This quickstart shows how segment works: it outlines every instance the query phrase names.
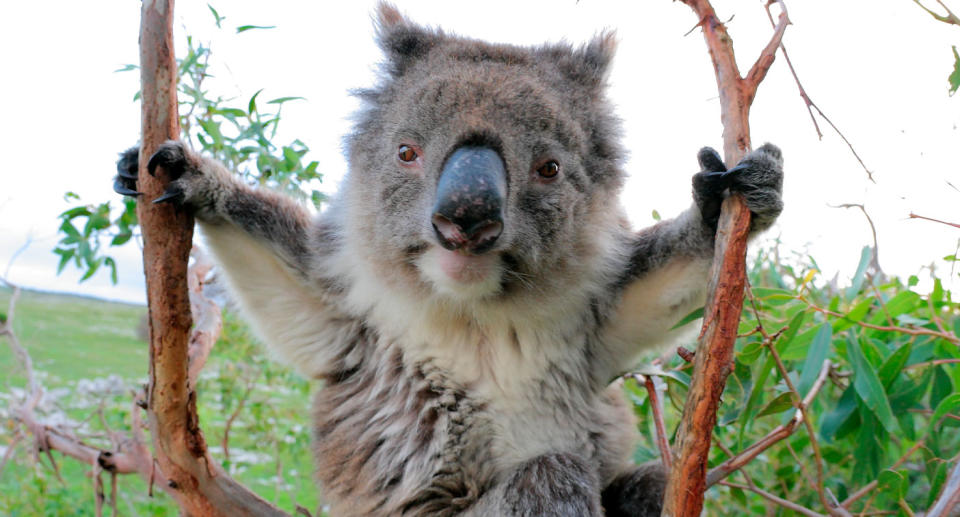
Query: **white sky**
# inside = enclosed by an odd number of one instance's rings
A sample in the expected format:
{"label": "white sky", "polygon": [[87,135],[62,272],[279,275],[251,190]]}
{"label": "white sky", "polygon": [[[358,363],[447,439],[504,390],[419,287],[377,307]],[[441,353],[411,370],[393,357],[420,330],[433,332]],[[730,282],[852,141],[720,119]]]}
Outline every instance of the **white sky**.
{"label": "white sky", "polygon": [[[879,232],[881,266],[889,273],[908,276],[954,252],[960,231],[943,225],[906,218],[910,211],[956,222],[960,219],[960,194],[945,182],[960,186],[959,134],[960,98],[948,98],[946,78],[952,66],[951,44],[960,44],[960,30],[935,21],[910,1],[788,1],[792,23],[784,40],[807,92],[852,141],[878,181],[872,185],[841,139],[821,120],[825,138],[819,142],[781,55],[761,87],[751,115],[754,144],[770,141],[782,147],[786,158],[785,213],[767,238],[780,236],[789,249],[809,249],[828,275],[850,276],[862,246],[871,242],[869,228],[859,210],[833,209],[827,204],[866,203]],[[5,28],[0,33],[0,63],[5,77],[0,86],[4,123],[0,125],[4,170],[0,178],[0,274],[14,252],[31,236],[34,242],[10,269],[10,280],[26,286],[134,301],[144,300],[139,252],[135,244],[111,251],[120,264],[120,286],[111,286],[105,273],[78,286],[79,272],[69,268],[56,277],[57,214],[68,207],[62,193],[75,190],[89,204],[117,198],[111,189],[116,153],[138,141],[139,106],[131,101],[139,79],[137,72],[112,73],[126,63],[136,63],[140,2],[133,0],[100,0],[94,4],[63,0],[50,2],[8,2],[4,9]],[[531,44],[562,39],[581,43],[603,28],[616,29],[621,44],[610,79],[612,97],[625,124],[631,178],[622,198],[637,226],[649,225],[653,208],[668,218],[690,205],[690,175],[696,171],[695,152],[703,145],[721,146],[719,111],[712,68],[699,30],[683,36],[698,21],[684,4],[667,0],[621,2],[598,0],[525,2],[489,0],[483,2],[397,1],[401,9],[417,22],[492,41]],[[226,17],[223,30],[217,31],[205,2],[178,2],[177,46],[182,49],[186,32],[213,45],[216,78],[208,83],[212,91],[244,102],[257,90],[265,87],[264,98],[298,95],[309,99],[286,105],[280,140],[303,139],[326,176],[324,189],[332,191],[346,166],[340,148],[341,137],[351,129],[347,117],[358,106],[347,90],[372,84],[379,53],[372,39],[372,2],[269,2],[231,0],[212,4]],[[728,23],[742,71],[746,72],[772,32],[760,1],[714,1],[716,9]],[[274,29],[234,34],[234,27],[249,24],[278,26]]]}

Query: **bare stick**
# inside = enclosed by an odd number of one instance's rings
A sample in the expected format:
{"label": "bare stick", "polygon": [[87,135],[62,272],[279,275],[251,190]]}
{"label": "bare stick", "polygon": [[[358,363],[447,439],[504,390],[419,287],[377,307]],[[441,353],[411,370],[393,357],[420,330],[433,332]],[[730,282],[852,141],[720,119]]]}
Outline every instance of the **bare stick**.
{"label": "bare stick", "polygon": [[948,222],[928,217],[919,215],[912,212],[909,214],[909,218],[914,219],[921,219],[935,222],[955,227],[960,229],[960,224]]}
{"label": "bare stick", "polygon": [[672,453],[670,449],[665,426],[662,407],[662,402],[659,396],[655,381],[651,375],[634,375],[634,379],[639,383],[643,384],[647,390],[650,403],[654,418],[656,432],[657,444],[660,450],[661,458],[664,467],[668,472],[672,467]]}
{"label": "bare stick", "polygon": [[863,204],[851,203],[843,203],[845,204],[833,205],[826,205],[832,208],[859,208],[866,218],[871,229],[874,246],[873,247],[873,252],[871,260],[871,265],[875,271],[882,271],[879,264],[878,255],[879,252],[876,228],[872,219]]}
{"label": "bare stick", "polygon": [[[866,173],[870,181],[876,183],[871,172],[867,167],[851,143],[839,129],[822,111],[812,100],[806,92],[799,79],[785,46],[781,43],[780,48],[786,63],[798,87],[800,96],[802,97],[816,131],[819,139],[822,139],[823,135],[817,122],[812,110],[815,110],[831,127],[846,144],[852,153]],[[770,6],[777,0],[769,0],[766,5],[767,14],[771,24],[775,26],[774,20],[770,11]]]}
{"label": "bare stick", "polygon": [[809,517],[826,517],[826,516],[792,502],[786,500],[764,491],[756,487],[723,481],[721,484],[729,487],[736,488],[754,493],[778,505]]}
{"label": "bare stick", "polygon": [[937,20],[944,23],[956,25],[960,25],[960,20],[942,1],[938,0],[937,1],[945,10],[948,13],[945,15],[941,15],[924,6],[919,0],[912,0],[920,7]]}

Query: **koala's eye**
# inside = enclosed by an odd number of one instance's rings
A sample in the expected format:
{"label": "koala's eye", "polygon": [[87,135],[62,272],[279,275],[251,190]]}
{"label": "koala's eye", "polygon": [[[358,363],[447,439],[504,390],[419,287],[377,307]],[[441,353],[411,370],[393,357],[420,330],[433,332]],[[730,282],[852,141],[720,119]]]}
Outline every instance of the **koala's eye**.
{"label": "koala's eye", "polygon": [[536,171],[539,176],[545,179],[551,179],[556,177],[559,172],[560,168],[558,162],[551,160],[544,163],[537,168]]}
{"label": "koala's eye", "polygon": [[398,158],[401,162],[406,163],[413,163],[418,158],[418,154],[411,146],[403,144],[399,146],[398,153]]}

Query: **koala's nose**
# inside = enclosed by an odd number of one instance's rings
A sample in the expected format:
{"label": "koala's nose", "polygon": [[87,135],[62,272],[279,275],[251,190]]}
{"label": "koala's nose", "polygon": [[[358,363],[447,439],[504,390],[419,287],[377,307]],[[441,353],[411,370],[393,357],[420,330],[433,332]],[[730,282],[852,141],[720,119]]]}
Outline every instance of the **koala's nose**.
{"label": "koala's nose", "polygon": [[462,249],[477,254],[490,250],[503,231],[503,208],[506,195],[506,170],[502,159],[496,151],[487,147],[465,146],[457,149],[450,155],[443,167],[437,187],[437,193],[431,221],[440,244],[448,250]]}

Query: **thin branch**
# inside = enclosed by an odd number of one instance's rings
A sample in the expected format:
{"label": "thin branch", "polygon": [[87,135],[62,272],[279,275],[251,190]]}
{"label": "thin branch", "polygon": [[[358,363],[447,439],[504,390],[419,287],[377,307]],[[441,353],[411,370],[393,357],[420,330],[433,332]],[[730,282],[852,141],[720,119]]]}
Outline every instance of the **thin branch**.
{"label": "thin branch", "polygon": [[722,481],[721,484],[732,488],[736,488],[754,493],[775,504],[809,517],[828,517],[824,515],[802,506],[787,500],[781,498],[762,490],[757,487]]}
{"label": "thin branch", "polygon": [[[876,330],[901,333],[909,335],[922,336],[932,336],[944,339],[952,343],[960,345],[960,337],[954,335],[950,333],[946,333],[924,328],[909,328],[894,326],[886,326],[876,325],[857,320],[855,323],[862,327]],[[797,299],[807,304],[809,308],[818,312],[838,318],[846,318],[846,315],[817,306],[802,296],[798,296]]]}
{"label": "thin branch", "polygon": [[874,245],[873,248],[873,252],[870,264],[876,272],[882,271],[879,262],[878,255],[879,251],[876,227],[872,219],[863,204],[851,203],[843,203],[845,204],[833,205],[826,205],[832,208],[842,208],[846,209],[851,208],[859,208],[866,218],[871,229],[872,237]]}
{"label": "thin branch", "polygon": [[[799,79],[785,46],[781,43],[780,48],[789,69],[798,87],[800,95],[803,99],[816,131],[819,139],[822,139],[823,134],[812,111],[815,110],[831,127],[847,145],[852,153],[866,173],[871,182],[876,183],[871,171],[867,167],[851,143],[839,129],[823,112],[812,100],[806,92]],[[770,5],[775,2],[768,2],[765,6],[771,25],[775,26],[774,20],[770,11]]]}
{"label": "thin branch", "polygon": [[[672,454],[669,445],[663,414],[662,402],[654,378],[649,375],[644,376],[644,384],[647,390],[654,418],[657,437],[657,441],[661,454],[662,461],[665,469],[669,472],[672,467]],[[639,383],[640,379],[635,378]]]}
{"label": "thin branch", "polygon": [[[756,457],[773,445],[792,435],[796,430],[798,426],[804,419],[804,412],[798,408],[793,418],[784,425],[779,426],[762,438],[736,455],[710,470],[707,475],[707,487],[712,486],[746,465]],[[832,365],[830,361],[826,359],[817,378],[808,393],[800,403],[803,408],[808,407],[824,385]]]}
{"label": "thin branch", "polygon": [[[782,0],[773,0],[781,5],[781,11],[778,22],[775,28],[774,33],[767,45],[756,60],[744,79],[744,85],[748,102],[752,102],[753,98],[760,83],[765,77],[775,59],[777,48],[782,45],[782,39],[785,32],[786,28],[790,23],[787,13],[786,7]],[[768,15],[770,14],[769,8],[770,2],[766,7]]]}
{"label": "thin branch", "polygon": [[933,218],[928,217],[919,215],[912,212],[909,214],[909,218],[914,219],[921,219],[931,221],[958,228],[960,228],[960,224],[944,221]]}
{"label": "thin branch", "polygon": [[920,7],[938,21],[949,24],[956,25],[960,25],[960,20],[941,0],[937,0],[937,3],[943,7],[947,13],[946,15],[941,15],[924,6],[919,0],[912,0]]}

